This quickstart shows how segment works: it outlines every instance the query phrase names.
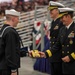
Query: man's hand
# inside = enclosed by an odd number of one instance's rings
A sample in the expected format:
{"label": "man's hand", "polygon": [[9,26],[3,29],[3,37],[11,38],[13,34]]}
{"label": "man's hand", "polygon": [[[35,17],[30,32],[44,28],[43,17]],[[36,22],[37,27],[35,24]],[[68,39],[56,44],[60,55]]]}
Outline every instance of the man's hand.
{"label": "man's hand", "polygon": [[46,58],[46,57],[45,53],[37,50],[33,50],[29,51],[29,56],[32,57],[37,58],[42,57]]}
{"label": "man's hand", "polygon": [[30,57],[32,57],[32,52],[33,50],[29,51],[28,50],[29,56]]}
{"label": "man's hand", "polygon": [[17,72],[13,72],[15,73],[11,73],[11,75],[17,75]]}
{"label": "man's hand", "polygon": [[46,58],[46,56],[44,52],[39,52],[41,58],[42,57]]}
{"label": "man's hand", "polygon": [[70,62],[70,60],[69,56],[66,56],[62,58],[62,61],[66,62]]}

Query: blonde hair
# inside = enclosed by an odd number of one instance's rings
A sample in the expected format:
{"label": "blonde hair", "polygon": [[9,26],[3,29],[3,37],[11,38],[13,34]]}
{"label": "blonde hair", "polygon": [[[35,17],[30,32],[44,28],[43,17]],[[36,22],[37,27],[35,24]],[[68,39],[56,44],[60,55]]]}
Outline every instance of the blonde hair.
{"label": "blonde hair", "polygon": [[15,17],[17,16],[10,15],[6,15],[6,20],[10,20],[9,21],[14,17]]}

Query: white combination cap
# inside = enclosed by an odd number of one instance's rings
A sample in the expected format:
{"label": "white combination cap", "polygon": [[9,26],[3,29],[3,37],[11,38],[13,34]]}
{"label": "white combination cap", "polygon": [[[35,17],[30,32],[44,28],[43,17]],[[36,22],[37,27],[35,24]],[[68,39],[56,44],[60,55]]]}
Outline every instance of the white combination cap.
{"label": "white combination cap", "polygon": [[58,8],[60,12],[60,13],[65,12],[74,12],[74,9],[66,7],[67,8]]}
{"label": "white combination cap", "polygon": [[51,10],[57,8],[61,8],[66,7],[64,5],[58,2],[50,1],[49,4],[49,9]]}
{"label": "white combination cap", "polygon": [[11,10],[5,10],[5,15],[9,15],[18,16],[19,17],[20,16],[20,12],[17,11],[13,9],[9,9]]}
{"label": "white combination cap", "polygon": [[60,13],[60,17],[61,17],[67,14],[73,13],[75,10],[71,8],[65,7],[67,8],[58,8],[58,9]]}
{"label": "white combination cap", "polygon": [[31,0],[24,0],[24,2],[29,2]]}
{"label": "white combination cap", "polygon": [[51,6],[55,6],[62,7],[66,7],[64,5],[58,2],[50,1],[49,4]]}

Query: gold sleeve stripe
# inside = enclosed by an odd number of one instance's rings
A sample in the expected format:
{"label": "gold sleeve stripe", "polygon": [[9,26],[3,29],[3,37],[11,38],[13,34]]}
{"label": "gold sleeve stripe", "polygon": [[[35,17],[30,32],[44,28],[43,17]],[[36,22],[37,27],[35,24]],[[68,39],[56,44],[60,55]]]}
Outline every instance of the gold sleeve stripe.
{"label": "gold sleeve stripe", "polygon": [[46,50],[46,52],[47,52],[49,57],[53,56],[52,55],[51,51],[50,50]]}
{"label": "gold sleeve stripe", "polygon": [[73,58],[74,60],[75,58],[75,53],[73,53],[75,52],[71,53],[71,55]]}

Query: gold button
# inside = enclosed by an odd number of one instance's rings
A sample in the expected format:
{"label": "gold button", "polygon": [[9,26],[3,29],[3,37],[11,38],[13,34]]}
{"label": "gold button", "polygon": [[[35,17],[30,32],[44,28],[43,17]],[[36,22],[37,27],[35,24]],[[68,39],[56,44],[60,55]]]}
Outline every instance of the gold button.
{"label": "gold button", "polygon": [[66,52],[69,53],[69,51]]}
{"label": "gold button", "polygon": [[64,45],[61,46],[64,47]]}
{"label": "gold button", "polygon": [[64,53],[64,51],[61,52]]}
{"label": "gold button", "polygon": [[54,45],[54,42],[53,43]]}
{"label": "gold button", "polygon": [[69,45],[66,46],[69,47]]}

